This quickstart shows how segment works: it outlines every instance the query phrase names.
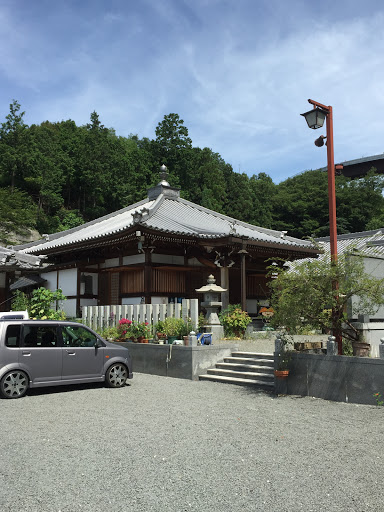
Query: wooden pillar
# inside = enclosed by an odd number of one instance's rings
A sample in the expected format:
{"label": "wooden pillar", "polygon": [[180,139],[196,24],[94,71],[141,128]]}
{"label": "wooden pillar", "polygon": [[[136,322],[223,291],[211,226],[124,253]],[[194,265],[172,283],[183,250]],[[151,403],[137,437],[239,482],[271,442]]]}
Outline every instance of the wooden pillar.
{"label": "wooden pillar", "polygon": [[145,253],[144,279],[144,291],[145,303],[150,305],[151,301],[152,287],[152,257],[150,250],[147,249]]}
{"label": "wooden pillar", "polygon": [[239,252],[241,256],[241,306],[243,311],[247,311],[246,297],[247,293],[246,286],[246,260],[245,260],[247,252],[244,248]]}
{"label": "wooden pillar", "polygon": [[[81,272],[80,268],[77,268],[77,273],[76,292],[76,316],[79,317],[81,316],[80,305],[81,277]],[[57,310],[57,305],[56,308]]]}
{"label": "wooden pillar", "polygon": [[220,283],[221,287],[227,289],[227,291],[221,293],[222,309],[223,310],[227,308],[229,304],[229,270],[227,266],[225,266],[220,268]]}

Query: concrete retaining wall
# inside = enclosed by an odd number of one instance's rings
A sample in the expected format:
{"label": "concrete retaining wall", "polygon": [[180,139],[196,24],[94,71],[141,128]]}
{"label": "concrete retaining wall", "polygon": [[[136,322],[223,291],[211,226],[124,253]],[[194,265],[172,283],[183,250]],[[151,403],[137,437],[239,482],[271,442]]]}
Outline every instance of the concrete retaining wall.
{"label": "concrete retaining wall", "polygon": [[374,405],[376,403],[373,394],[379,392],[384,396],[384,359],[378,359],[342,356],[334,356],[294,353],[290,363],[290,373],[288,379],[284,380],[275,379],[277,393],[307,396],[311,396],[335,401],[348,402]]}
{"label": "concrete retaining wall", "polygon": [[193,347],[189,346],[125,343],[118,343],[129,348],[132,359],[133,372],[188,379],[197,380],[199,375],[207,373],[207,369],[215,366],[216,363],[231,355],[232,351],[237,350],[237,345],[229,344],[226,346],[221,345],[217,347],[209,345]]}

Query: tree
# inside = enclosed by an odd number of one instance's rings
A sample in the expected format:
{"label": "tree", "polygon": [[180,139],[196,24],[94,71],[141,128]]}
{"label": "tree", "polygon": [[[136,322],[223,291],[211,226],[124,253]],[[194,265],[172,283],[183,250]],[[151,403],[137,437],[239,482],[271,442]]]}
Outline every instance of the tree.
{"label": "tree", "polygon": [[363,231],[367,229],[381,228],[380,221],[384,212],[384,200],[383,196],[384,176],[375,173],[374,168],[370,172],[363,177],[358,179],[349,179],[342,176],[337,177],[337,187],[336,191],[337,203],[337,220],[339,233]]}
{"label": "tree", "polygon": [[52,304],[64,301],[66,298],[63,294],[61,289],[57,289],[56,291],[52,291],[43,287],[34,290],[28,295],[17,289],[12,302],[12,310],[17,311],[28,310],[30,318],[45,320],[64,320],[66,317],[65,313],[60,309],[56,310],[52,308]]}
{"label": "tree", "polygon": [[192,151],[192,141],[188,135],[188,128],[184,125],[184,121],[174,112],[164,116],[164,119],[158,125],[155,130],[156,136],[153,147],[158,165],[166,164],[171,176],[175,178],[172,183],[174,187],[180,184],[183,189],[187,184]]}
{"label": "tree", "polygon": [[10,112],[6,117],[6,121],[1,124],[0,133],[0,172],[3,185],[10,185],[12,189],[21,183],[18,182],[22,179],[26,156],[28,152],[26,149],[26,139],[27,127],[23,120],[24,112],[20,112],[20,105],[15,99],[10,105]]}
{"label": "tree", "polygon": [[276,193],[276,186],[270,176],[263,172],[252,176],[249,181],[253,202],[253,207],[250,216],[249,222],[256,225],[267,228],[273,228],[273,200]]}
{"label": "tree", "polygon": [[[301,238],[327,236],[329,231],[328,182],[327,172],[318,170],[314,171],[307,171],[284,181],[277,185],[272,200],[274,223],[274,228],[288,231],[289,235]],[[364,177],[357,179],[352,179],[341,176],[336,176],[336,197],[337,225],[339,234],[366,230],[368,224],[377,227],[382,227],[377,225],[384,211],[384,199],[382,194],[384,183],[384,176],[375,174],[373,170]]]}
{"label": "tree", "polygon": [[272,197],[273,219],[275,229],[285,230],[291,236],[300,238],[326,236],[329,232],[328,186],[327,183],[327,173],[319,170],[315,171],[308,171],[288,179],[282,182],[276,186],[276,194]]}
{"label": "tree", "polygon": [[[351,323],[349,319],[353,314],[374,314],[384,303],[384,279],[378,279],[368,274],[364,269],[364,261],[362,256],[347,254],[342,254],[338,259],[337,264],[332,264],[329,257],[317,259],[307,259],[292,265],[290,270],[284,270],[284,266],[272,264],[269,268],[269,277],[276,277],[271,279],[270,286],[272,291],[271,304],[275,311],[270,324],[275,327],[283,327],[292,334],[299,333],[304,329],[321,329],[328,332],[334,324],[341,332],[344,339],[349,340],[358,340],[359,334],[357,330]],[[334,290],[332,284],[335,280],[339,282],[339,290]]]}
{"label": "tree", "polygon": [[34,228],[36,224],[36,217],[37,207],[25,192],[8,187],[0,189],[0,243],[4,245],[15,243],[12,239],[16,236],[25,235],[30,228]]}

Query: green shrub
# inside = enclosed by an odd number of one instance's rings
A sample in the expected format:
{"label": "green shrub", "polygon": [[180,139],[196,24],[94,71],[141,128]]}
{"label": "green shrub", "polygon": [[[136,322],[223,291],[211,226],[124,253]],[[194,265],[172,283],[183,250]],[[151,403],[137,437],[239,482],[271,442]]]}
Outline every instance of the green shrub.
{"label": "green shrub", "polygon": [[226,336],[244,337],[244,334],[247,327],[252,321],[247,312],[243,311],[238,303],[234,305],[230,305],[224,310],[219,314],[220,321],[224,328],[224,332]]}
{"label": "green shrub", "polygon": [[164,332],[169,336],[180,336],[180,334],[185,327],[184,322],[181,318],[167,317],[163,322],[163,332]]}
{"label": "green shrub", "polygon": [[117,328],[115,327],[108,327],[108,328],[101,330],[100,335],[105,339],[111,338],[114,339],[119,338],[119,333]]}
{"label": "green shrub", "polygon": [[55,310],[51,307],[54,302],[66,300],[66,298],[63,294],[61,289],[54,291],[42,287],[34,290],[28,295],[18,289],[16,292],[12,302],[12,310],[16,311],[27,310],[31,319],[51,320],[64,320],[66,316],[63,310]]}

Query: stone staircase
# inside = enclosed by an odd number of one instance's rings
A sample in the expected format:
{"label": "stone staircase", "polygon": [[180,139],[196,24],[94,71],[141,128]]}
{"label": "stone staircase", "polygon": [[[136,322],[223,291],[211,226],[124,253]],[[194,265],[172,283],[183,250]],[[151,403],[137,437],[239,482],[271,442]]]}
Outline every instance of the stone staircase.
{"label": "stone staircase", "polygon": [[258,353],[250,352],[240,352],[233,352],[231,357],[226,357],[223,362],[217,363],[215,367],[207,370],[207,374],[199,376],[199,380],[207,380],[219,382],[250,386],[272,391],[274,390],[274,358],[273,354]]}

